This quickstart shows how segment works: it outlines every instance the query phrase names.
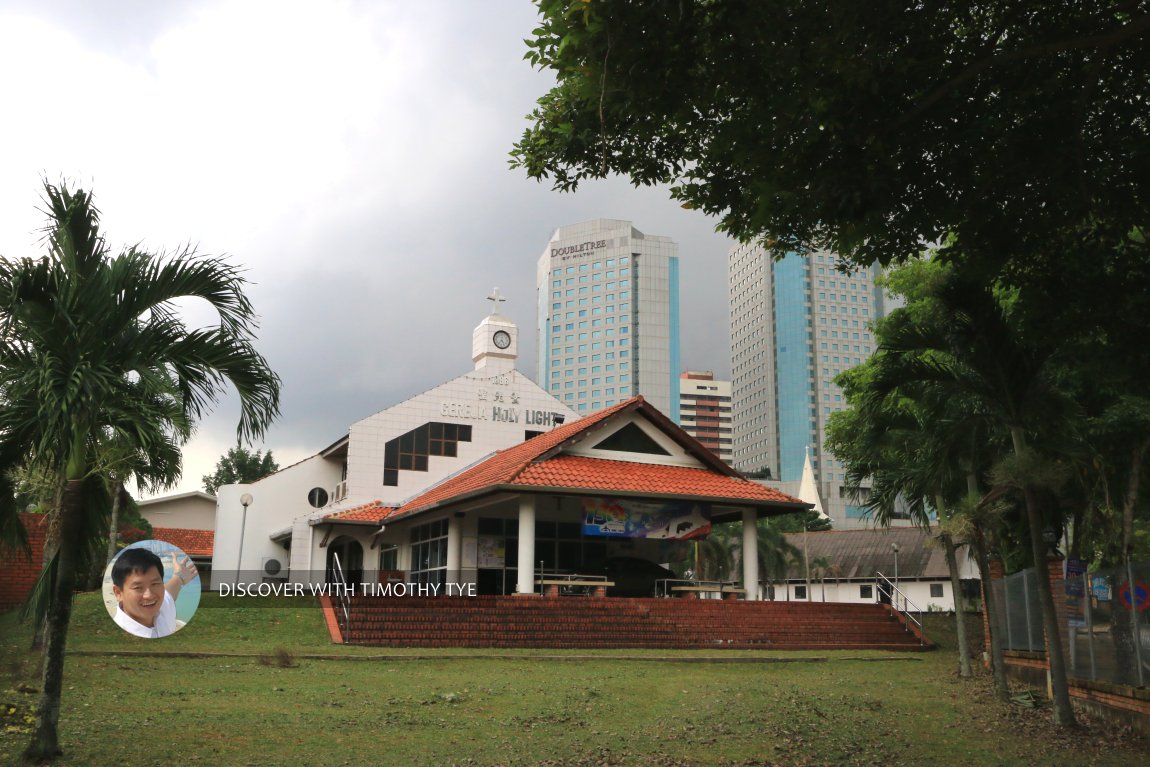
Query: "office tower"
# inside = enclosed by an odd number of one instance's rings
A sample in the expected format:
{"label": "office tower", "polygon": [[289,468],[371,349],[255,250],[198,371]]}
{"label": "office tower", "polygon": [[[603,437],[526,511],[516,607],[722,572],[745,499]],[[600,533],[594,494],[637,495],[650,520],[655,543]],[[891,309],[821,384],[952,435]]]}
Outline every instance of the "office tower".
{"label": "office tower", "polygon": [[716,380],[712,371],[683,371],[679,380],[680,414],[682,428],[724,461],[730,463],[733,455],[732,448],[731,381]]}
{"label": "office tower", "polygon": [[825,428],[830,414],[845,407],[842,393],[833,380],[836,375],[864,361],[875,349],[869,323],[885,313],[886,300],[875,284],[878,266],[846,274],[837,270],[835,255],[823,252],[802,256],[793,253],[775,262],[759,244],[735,246],[729,253],[729,286],[735,467],[783,482],[795,482],[801,479],[805,455],[808,448],[824,508],[836,527],[863,527],[866,523],[861,506],[852,502],[843,491],[843,466],[823,450]]}
{"label": "office tower", "polygon": [[678,247],[670,238],[643,234],[628,221],[600,219],[557,228],[539,259],[537,273],[538,313],[538,381],[548,392],[582,415],[640,394],[677,423],[679,419],[678,377],[679,361]]}

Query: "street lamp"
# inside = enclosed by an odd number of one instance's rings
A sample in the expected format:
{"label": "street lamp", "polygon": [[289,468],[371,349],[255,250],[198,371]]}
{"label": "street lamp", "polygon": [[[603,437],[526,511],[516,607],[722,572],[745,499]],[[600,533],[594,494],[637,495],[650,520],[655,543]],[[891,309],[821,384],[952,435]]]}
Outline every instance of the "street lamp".
{"label": "street lamp", "polygon": [[897,595],[899,594],[898,583],[899,579],[898,572],[898,555],[901,548],[897,542],[891,542],[891,548],[894,553],[895,561],[894,576],[894,586],[895,592],[894,597],[896,610],[897,608]]}
{"label": "street lamp", "polygon": [[238,582],[240,570],[242,566],[242,554],[246,524],[246,513],[249,506],[253,501],[253,496],[249,493],[244,493],[240,498],[240,502],[243,508],[241,527],[241,533],[239,545],[239,554],[237,560],[237,572],[236,576]]}

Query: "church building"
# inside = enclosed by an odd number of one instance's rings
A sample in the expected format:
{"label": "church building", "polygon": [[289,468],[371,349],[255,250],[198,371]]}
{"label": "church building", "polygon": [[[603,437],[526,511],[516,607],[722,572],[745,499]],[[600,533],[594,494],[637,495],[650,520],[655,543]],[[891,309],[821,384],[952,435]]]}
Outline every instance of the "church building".
{"label": "church building", "polygon": [[[474,584],[477,594],[532,594],[551,576],[604,572],[613,562],[658,572],[659,565],[688,559],[691,539],[707,535],[714,522],[742,521],[745,541],[753,545],[757,518],[809,508],[802,501],[743,478],[639,395],[582,418],[515,369],[519,339],[518,326],[497,311],[501,296],[494,292],[495,310],[473,330],[472,371],[353,424],[348,433],[315,455],[252,484],[219,487],[216,520],[213,588],[229,580],[246,582]],[[759,598],[757,562],[749,557],[742,579],[747,600]]]}

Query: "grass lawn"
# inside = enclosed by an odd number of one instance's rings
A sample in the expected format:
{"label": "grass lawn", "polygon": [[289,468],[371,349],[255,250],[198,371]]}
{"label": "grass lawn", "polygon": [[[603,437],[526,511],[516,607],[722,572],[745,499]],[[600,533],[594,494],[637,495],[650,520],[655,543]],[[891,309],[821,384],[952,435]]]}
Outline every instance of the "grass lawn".
{"label": "grass lawn", "polygon": [[[1049,712],[999,704],[991,698],[986,677],[963,682],[953,674],[953,631],[937,617],[927,630],[943,644],[941,651],[921,654],[739,652],[606,652],[593,659],[570,660],[577,652],[530,651],[490,653],[504,657],[473,659],[480,651],[391,651],[331,646],[319,611],[307,605],[271,609],[213,608],[210,596],[185,631],[161,641],[134,640],[113,625],[94,594],[78,596],[68,650],[113,652],[128,650],[245,653],[244,657],[142,657],[76,654],[67,660],[62,727],[63,765],[448,765],[452,764],[641,765],[1132,765],[1150,762],[1150,745],[1129,732],[1092,724],[1077,733],[1063,734],[1049,724]],[[0,765],[14,761],[27,740],[22,717],[34,702],[36,658],[27,651],[29,632],[10,614],[0,618],[0,705],[0,742]],[[704,663],[618,658],[619,656],[755,658],[767,661],[822,658],[822,662]],[[295,667],[282,668],[265,657],[281,647],[296,655]],[[350,660],[308,660],[306,654],[339,655]]]}

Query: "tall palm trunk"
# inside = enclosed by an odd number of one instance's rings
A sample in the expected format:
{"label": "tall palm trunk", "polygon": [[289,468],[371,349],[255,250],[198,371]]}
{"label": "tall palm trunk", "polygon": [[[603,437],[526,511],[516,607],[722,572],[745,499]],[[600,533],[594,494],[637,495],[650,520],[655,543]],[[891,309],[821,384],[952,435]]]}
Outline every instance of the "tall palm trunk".
{"label": "tall palm trunk", "polygon": [[114,482],[113,495],[108,535],[108,543],[106,553],[105,564],[110,563],[117,553],[117,539],[122,498],[124,491],[124,486],[122,482]]}
{"label": "tall palm trunk", "polygon": [[58,734],[66,638],[71,615],[77,563],[80,556],[83,526],[83,479],[70,479],[65,486],[59,507],[60,521],[60,537],[56,579],[53,585],[46,621],[46,636],[40,700],[37,709],[37,724],[31,740],[23,756],[26,761],[36,763],[53,759],[62,754]]}
{"label": "tall palm trunk", "polygon": [[[983,606],[986,628],[990,645],[988,649],[991,660],[991,668],[996,694],[1003,702],[1009,701],[1010,693],[1000,632],[998,628],[998,612],[999,606],[994,597],[989,555],[989,543],[986,530],[981,520],[976,516],[972,519],[973,533],[971,544],[975,554],[980,576],[983,596]],[[968,497],[974,499],[980,496],[979,482],[976,473],[968,470],[966,477]]]}
{"label": "tall palm trunk", "polygon": [[[972,676],[965,616],[961,603],[961,587],[953,538],[949,533],[941,533],[940,537],[943,543],[952,589],[952,596],[955,607],[955,623],[957,635],[957,649],[959,656],[959,677],[968,678]],[[934,500],[940,516],[945,516],[945,501],[939,493]]]}
{"label": "tall palm trunk", "polygon": [[1009,683],[1006,672],[1004,653],[997,622],[999,605],[994,598],[987,539],[983,531],[978,527],[974,547],[980,573],[980,578],[984,597],[983,605],[990,644],[991,667],[996,696],[1004,702],[1009,701],[1010,695]]}
{"label": "tall palm trunk", "polygon": [[[53,506],[50,512],[42,558],[41,568],[48,568],[58,551],[60,539],[60,511],[65,484],[59,483],[54,491]],[[37,651],[42,649],[47,640],[48,628],[46,611],[38,620],[38,624],[32,635],[31,649]],[[44,663],[43,656],[42,654],[40,668],[42,674]]]}
{"label": "tall palm trunk", "polygon": [[949,534],[943,533],[940,537],[943,543],[952,587],[952,594],[955,606],[955,621],[957,636],[957,648],[959,656],[959,677],[968,678],[972,676],[965,615],[961,602],[961,588],[956,556],[955,545],[952,538]]}
{"label": "tall palm trunk", "polygon": [[[1047,654],[1050,671],[1055,723],[1061,726],[1073,726],[1077,724],[1069,698],[1067,670],[1062,645],[1061,632],[1055,608],[1047,563],[1047,546],[1043,539],[1043,524],[1033,490],[1024,483],[1023,492],[1033,557],[1036,570],[1040,605],[1047,642]],[[1025,436],[1020,426],[1011,425],[1010,429],[1015,454],[1021,457],[1027,450]]]}

